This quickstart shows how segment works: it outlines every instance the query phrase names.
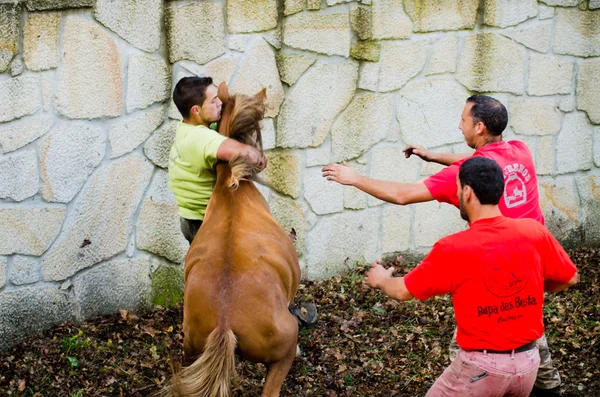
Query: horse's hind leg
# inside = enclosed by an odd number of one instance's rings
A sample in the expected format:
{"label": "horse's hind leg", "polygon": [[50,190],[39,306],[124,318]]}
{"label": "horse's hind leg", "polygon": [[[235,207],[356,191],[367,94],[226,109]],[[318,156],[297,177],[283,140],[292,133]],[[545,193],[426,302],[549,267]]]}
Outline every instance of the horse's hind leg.
{"label": "horse's hind leg", "polygon": [[184,339],[183,348],[184,353],[183,364],[185,366],[189,366],[199,357],[202,352],[203,345],[199,346],[195,343],[191,335],[185,335]]}
{"label": "horse's hind leg", "polygon": [[284,381],[291,367],[295,357],[296,348],[294,346],[287,355],[282,360],[268,365],[268,370],[264,387],[262,392],[261,397],[278,397]]}
{"label": "horse's hind leg", "polygon": [[282,347],[284,354],[281,360],[272,363],[267,366],[267,374],[261,397],[278,397],[284,381],[291,367],[296,355],[298,338],[298,329],[296,320],[289,314],[289,320],[287,317],[285,322],[290,324],[286,328],[290,330],[286,334],[285,343]]}

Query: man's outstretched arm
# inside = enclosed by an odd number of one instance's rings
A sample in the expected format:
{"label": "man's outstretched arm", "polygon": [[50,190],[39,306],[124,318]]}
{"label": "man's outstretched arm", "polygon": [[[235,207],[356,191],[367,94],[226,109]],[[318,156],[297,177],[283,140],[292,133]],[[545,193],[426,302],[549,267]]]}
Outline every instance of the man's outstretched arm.
{"label": "man's outstretched arm", "polygon": [[438,153],[430,151],[422,146],[416,145],[409,145],[403,149],[406,158],[408,158],[412,155],[415,155],[419,157],[423,160],[428,162],[432,162],[447,166],[452,164],[457,161],[467,158],[471,156],[471,154],[461,153],[457,154],[453,153]]}
{"label": "man's outstretched arm", "polygon": [[344,162],[340,164],[331,163],[322,168],[323,176],[328,180],[337,182],[341,184],[353,186],[381,200],[401,205],[430,201],[434,199],[428,189],[422,181],[413,183],[400,183],[373,179],[359,175],[354,169]]}

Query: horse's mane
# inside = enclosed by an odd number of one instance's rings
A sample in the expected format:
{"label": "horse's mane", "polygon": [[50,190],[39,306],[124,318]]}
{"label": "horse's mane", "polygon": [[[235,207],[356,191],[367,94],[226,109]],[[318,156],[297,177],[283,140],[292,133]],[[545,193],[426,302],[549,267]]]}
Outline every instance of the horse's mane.
{"label": "horse's mane", "polygon": [[[230,119],[229,138],[235,139],[242,143],[250,145],[258,149],[262,155],[263,151],[261,128],[261,122],[264,117],[265,108],[264,101],[264,97],[254,96],[250,96],[238,94],[233,96],[230,100],[234,103],[232,114]],[[238,188],[241,181],[254,177],[261,171],[255,164],[249,163],[245,156],[236,156],[229,161],[229,165],[231,169],[231,176],[229,180],[228,186],[234,190]]]}

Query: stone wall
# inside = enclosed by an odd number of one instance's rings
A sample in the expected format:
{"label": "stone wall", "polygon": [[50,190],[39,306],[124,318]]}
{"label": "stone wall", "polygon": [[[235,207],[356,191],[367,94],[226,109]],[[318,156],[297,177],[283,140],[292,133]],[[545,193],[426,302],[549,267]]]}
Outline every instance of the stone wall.
{"label": "stone wall", "polygon": [[188,245],[179,232],[177,210],[167,184],[167,156],[179,115],[170,98],[171,89],[181,76],[211,75],[217,84],[226,80],[233,92],[252,94],[267,86],[268,102],[263,134],[270,162],[264,176],[274,189],[260,188],[283,227],[297,230],[296,246],[305,278],[325,278],[360,262],[397,252],[425,253],[438,238],[466,227],[455,208],[435,202],[404,207],[386,204],[348,187],[325,181],[319,169],[328,162],[347,160],[367,176],[412,183],[441,169],[416,159],[404,160],[401,149],[412,142],[445,152],[467,152],[458,125],[464,101],[471,93],[487,92],[506,103],[511,117],[505,138],[525,140],[535,156],[543,208],[549,227],[564,244],[598,245],[600,237],[600,0],[223,0],[219,1],[105,0],[0,0],[0,349],[60,321],[77,320],[122,309],[137,310],[155,303],[167,304],[181,298],[181,265]]}

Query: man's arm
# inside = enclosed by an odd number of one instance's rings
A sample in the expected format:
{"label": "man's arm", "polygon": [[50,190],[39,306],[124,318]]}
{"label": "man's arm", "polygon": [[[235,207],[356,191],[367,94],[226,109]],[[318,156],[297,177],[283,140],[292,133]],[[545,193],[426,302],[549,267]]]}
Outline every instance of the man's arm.
{"label": "man's arm", "polygon": [[246,157],[254,164],[258,166],[262,169],[266,168],[267,161],[266,157],[257,149],[251,146],[230,138],[228,138],[221,143],[217,151],[217,159],[219,160],[228,162],[233,158],[237,156]]}
{"label": "man's arm", "polygon": [[471,154],[461,153],[457,154],[451,153],[438,153],[430,151],[423,147],[418,145],[409,145],[403,149],[406,158],[408,158],[412,155],[415,155],[428,162],[434,162],[443,165],[447,166],[452,164],[457,161],[467,158],[471,156]]}
{"label": "man's arm", "polygon": [[434,199],[428,189],[422,181],[413,183],[400,183],[373,179],[359,175],[354,169],[344,162],[341,164],[328,164],[322,169],[323,175],[328,180],[334,181],[346,185],[351,185],[381,200],[397,204],[404,205],[414,203],[430,201]]}
{"label": "man's arm", "polygon": [[404,282],[404,277],[391,277],[395,269],[392,267],[386,269],[382,266],[378,264],[372,264],[369,272],[366,281],[371,287],[378,289],[391,298],[402,301],[407,301],[413,299],[414,297],[407,289]]}
{"label": "man's arm", "polygon": [[577,271],[572,278],[566,283],[556,281],[547,279],[544,280],[544,292],[561,292],[574,285],[579,281],[579,276]]}

